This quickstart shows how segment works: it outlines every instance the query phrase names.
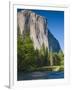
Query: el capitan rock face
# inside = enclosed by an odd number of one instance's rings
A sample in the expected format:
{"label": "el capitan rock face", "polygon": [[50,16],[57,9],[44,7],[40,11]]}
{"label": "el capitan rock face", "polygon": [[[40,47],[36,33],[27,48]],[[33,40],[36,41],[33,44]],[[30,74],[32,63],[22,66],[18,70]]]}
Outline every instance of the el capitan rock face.
{"label": "el capitan rock face", "polygon": [[48,31],[48,38],[49,46],[49,50],[52,50],[52,52],[59,52],[61,50],[58,40],[54,37],[50,31],[49,29]]}
{"label": "el capitan rock face", "polygon": [[22,10],[18,12],[17,13],[17,25],[20,29],[19,33],[24,36],[27,31],[30,35],[31,40],[33,41],[34,47],[36,49],[40,49],[42,46],[43,44],[45,47],[46,48],[47,46],[48,50],[52,49],[52,51],[57,52],[59,52],[61,49],[58,41],[52,34],[48,29],[47,20],[45,17],[38,15],[35,13],[31,11],[27,10]]}

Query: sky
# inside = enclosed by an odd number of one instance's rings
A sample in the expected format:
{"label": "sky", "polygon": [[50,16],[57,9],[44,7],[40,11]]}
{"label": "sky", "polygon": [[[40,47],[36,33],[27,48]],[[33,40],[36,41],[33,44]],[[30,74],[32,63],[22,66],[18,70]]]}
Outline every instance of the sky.
{"label": "sky", "polygon": [[[32,11],[39,15],[40,15],[46,18],[48,23],[48,28],[50,31],[59,42],[60,45],[62,50],[64,51],[64,11],[56,11],[52,10],[54,11],[50,10],[30,10]],[[21,9],[18,9],[19,12]]]}
{"label": "sky", "polygon": [[48,24],[48,28],[57,40],[58,40],[62,50],[64,51],[64,11],[54,11],[46,10],[48,11],[44,10],[31,10],[34,12],[40,15],[45,17],[46,19],[47,17]]}

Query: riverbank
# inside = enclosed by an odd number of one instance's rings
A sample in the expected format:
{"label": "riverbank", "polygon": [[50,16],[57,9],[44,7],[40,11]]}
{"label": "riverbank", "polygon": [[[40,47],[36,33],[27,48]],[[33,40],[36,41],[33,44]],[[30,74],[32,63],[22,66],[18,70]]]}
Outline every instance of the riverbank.
{"label": "riverbank", "polygon": [[26,70],[18,71],[19,72],[29,72],[42,71],[64,71],[64,66],[62,65],[60,66],[47,66],[37,67],[35,68],[33,67]]}
{"label": "riverbank", "polygon": [[44,67],[39,67],[34,69],[34,71],[64,71],[64,66],[42,66]]}

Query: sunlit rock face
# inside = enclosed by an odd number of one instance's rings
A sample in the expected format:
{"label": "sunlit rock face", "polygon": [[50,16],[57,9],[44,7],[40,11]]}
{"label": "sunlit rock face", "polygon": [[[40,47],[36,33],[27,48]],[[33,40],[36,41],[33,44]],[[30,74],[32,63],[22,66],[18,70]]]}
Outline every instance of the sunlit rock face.
{"label": "sunlit rock face", "polygon": [[26,10],[23,10],[17,13],[17,15],[18,25],[20,29],[20,33],[21,35],[25,35],[26,32],[29,32],[30,34],[30,36],[33,42],[35,50],[36,49],[40,49],[44,43],[44,46],[48,48],[48,37],[47,26],[47,22],[45,18],[34,13],[34,12]]}
{"label": "sunlit rock face", "polygon": [[48,22],[46,18],[35,13],[31,11],[27,10],[22,10],[18,12],[17,13],[17,25],[20,29],[20,31],[19,31],[21,35],[23,35],[24,38],[26,32],[28,32],[30,35],[31,40],[33,41],[34,47],[35,49],[39,49],[43,46],[41,45],[44,45],[46,49],[47,47],[49,51],[50,49],[55,52],[59,52],[60,50],[61,49],[58,41],[52,34],[48,29],[48,23],[46,22]]}

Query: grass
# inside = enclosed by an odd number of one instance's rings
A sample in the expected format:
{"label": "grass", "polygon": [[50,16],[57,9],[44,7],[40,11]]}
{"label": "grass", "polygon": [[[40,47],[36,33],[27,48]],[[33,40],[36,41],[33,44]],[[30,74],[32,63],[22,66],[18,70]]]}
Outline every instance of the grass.
{"label": "grass", "polygon": [[64,71],[64,66],[62,65],[60,66],[46,66],[35,68],[34,67],[33,71]]}
{"label": "grass", "polygon": [[62,66],[45,66],[34,68],[34,67],[30,69],[26,70],[23,70],[23,72],[29,72],[42,71],[64,71],[64,65],[60,65]]}

